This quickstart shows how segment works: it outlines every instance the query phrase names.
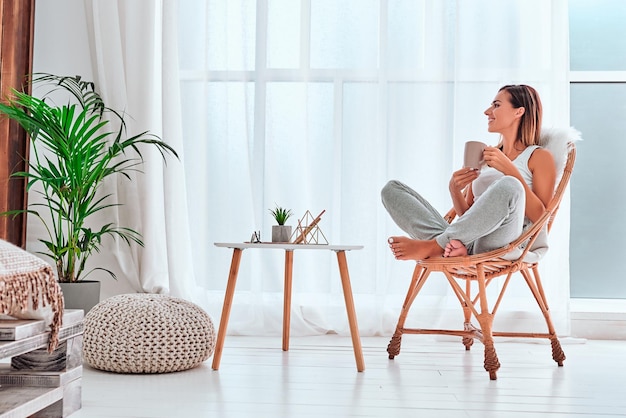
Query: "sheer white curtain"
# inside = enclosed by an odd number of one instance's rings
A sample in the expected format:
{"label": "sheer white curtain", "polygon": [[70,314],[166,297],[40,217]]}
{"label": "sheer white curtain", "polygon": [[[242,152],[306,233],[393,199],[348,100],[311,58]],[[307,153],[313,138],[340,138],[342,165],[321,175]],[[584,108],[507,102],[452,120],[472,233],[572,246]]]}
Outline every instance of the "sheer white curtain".
{"label": "sheer white curtain", "polygon": [[142,232],[145,247],[129,246],[122,242],[107,242],[105,251],[98,255],[99,263],[104,263],[119,276],[117,281],[103,280],[103,297],[126,292],[166,293],[189,298],[196,293],[191,260],[189,230],[187,219],[186,194],[183,164],[183,150],[177,54],[177,2],[173,0],[142,0],[136,1],[84,0],[94,80],[109,107],[126,113],[127,133],[132,135],[145,131],[158,135],[180,153],[181,161],[169,156],[165,165],[157,148],[143,147],[142,152],[145,160],[140,172],[130,181],[120,177],[116,184],[106,184],[106,193],[111,193],[115,202],[124,203],[112,215],[122,224]]}

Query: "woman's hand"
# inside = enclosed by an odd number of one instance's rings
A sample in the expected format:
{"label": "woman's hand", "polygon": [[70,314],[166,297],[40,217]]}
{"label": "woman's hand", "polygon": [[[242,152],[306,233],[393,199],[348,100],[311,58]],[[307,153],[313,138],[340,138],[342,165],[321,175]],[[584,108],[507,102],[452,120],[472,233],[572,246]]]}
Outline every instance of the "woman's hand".
{"label": "woman's hand", "polygon": [[[465,167],[454,172],[449,183],[449,188],[453,206],[456,212],[457,216],[460,216],[466,212],[473,202],[473,194],[471,188],[471,182],[477,178],[479,174],[479,170]],[[466,193],[463,191],[468,188]]]}
{"label": "woman's hand", "polygon": [[512,162],[499,148],[493,147],[485,147],[483,154],[483,158],[486,164],[490,167],[494,168],[499,171],[506,175],[515,175],[518,171]]}
{"label": "woman's hand", "polygon": [[462,192],[463,189],[477,178],[479,174],[479,170],[467,167],[453,172],[452,177],[450,181],[449,186],[451,192]]}

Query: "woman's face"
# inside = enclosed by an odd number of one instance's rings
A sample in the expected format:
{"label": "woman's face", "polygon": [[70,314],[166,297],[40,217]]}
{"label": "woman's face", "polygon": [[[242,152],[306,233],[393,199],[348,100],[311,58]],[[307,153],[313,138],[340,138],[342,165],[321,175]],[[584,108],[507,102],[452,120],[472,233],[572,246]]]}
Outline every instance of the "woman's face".
{"label": "woman's face", "polygon": [[489,108],[484,111],[484,113],[488,118],[488,131],[493,132],[502,133],[511,129],[517,130],[521,116],[524,112],[524,108],[514,108],[511,103],[510,98],[510,94],[505,90],[501,90],[495,97]]}

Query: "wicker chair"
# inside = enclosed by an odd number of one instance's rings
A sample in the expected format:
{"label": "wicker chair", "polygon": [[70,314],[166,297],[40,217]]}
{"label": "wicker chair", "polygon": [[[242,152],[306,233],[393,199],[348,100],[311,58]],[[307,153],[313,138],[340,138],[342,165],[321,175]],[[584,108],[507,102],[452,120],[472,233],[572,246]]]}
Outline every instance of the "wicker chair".
{"label": "wicker chair", "polygon": [[[390,360],[400,353],[402,334],[434,334],[462,336],[466,350],[469,350],[475,339],[479,339],[484,344],[484,366],[491,380],[495,380],[500,364],[495,350],[493,337],[514,337],[547,338],[551,341],[553,359],[561,367],[565,357],[555,331],[538,271],[538,261],[529,256],[529,251],[545,225],[549,231],[562,198],[570,179],[575,159],[575,146],[573,142],[579,138],[579,133],[572,129],[559,131],[561,136],[568,135],[570,140],[564,141],[561,150],[568,158],[561,158],[562,163],[560,168],[557,157],[557,171],[562,173],[553,197],[540,219],[536,222],[515,241],[504,247],[487,253],[466,256],[446,258],[442,257],[430,258],[417,262],[399,318],[395,332],[387,348]],[[464,330],[422,329],[405,327],[407,316],[414,301],[432,272],[440,272],[444,274],[460,302],[464,315]],[[508,285],[515,272],[520,272],[540,308],[547,325],[547,333],[503,332],[493,332],[492,327],[493,321]],[[493,279],[501,276],[506,276],[494,305],[490,309],[486,289]],[[520,252],[519,246],[528,241],[520,257],[510,261],[505,259],[514,251]],[[452,222],[456,214],[452,209],[445,217],[448,222]],[[471,322],[472,316],[476,318],[481,329],[474,327]],[[544,142],[550,142],[549,136]]]}

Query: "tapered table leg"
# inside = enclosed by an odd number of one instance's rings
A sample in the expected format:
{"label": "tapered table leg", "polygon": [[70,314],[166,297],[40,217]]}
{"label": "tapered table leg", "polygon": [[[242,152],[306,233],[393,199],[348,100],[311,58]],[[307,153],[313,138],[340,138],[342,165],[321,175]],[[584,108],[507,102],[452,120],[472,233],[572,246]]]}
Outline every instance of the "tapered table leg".
{"label": "tapered table leg", "polygon": [[289,351],[290,325],[291,298],[292,296],[292,283],[293,261],[293,250],[286,250],[285,253],[284,287],[284,297],[283,320],[282,351]]}
{"label": "tapered table leg", "polygon": [[363,372],[365,368],[363,355],[356,314],[349,274],[346,259],[345,251],[336,251],[343,290],[352,341],[356,362],[358,372]]}
{"label": "tapered table leg", "polygon": [[213,360],[212,365],[212,370],[218,370],[220,364],[224,341],[226,334],[228,322],[238,274],[239,267],[243,250],[239,248],[234,248],[233,253],[230,270],[221,316],[220,323]]}

